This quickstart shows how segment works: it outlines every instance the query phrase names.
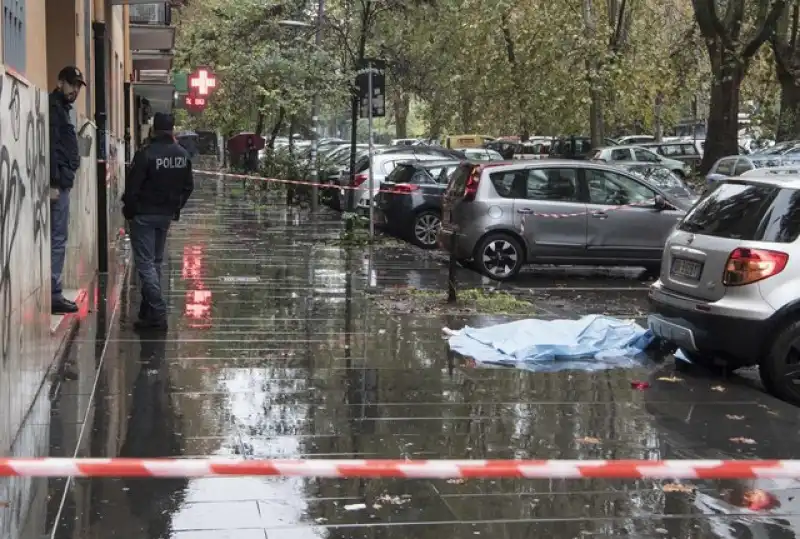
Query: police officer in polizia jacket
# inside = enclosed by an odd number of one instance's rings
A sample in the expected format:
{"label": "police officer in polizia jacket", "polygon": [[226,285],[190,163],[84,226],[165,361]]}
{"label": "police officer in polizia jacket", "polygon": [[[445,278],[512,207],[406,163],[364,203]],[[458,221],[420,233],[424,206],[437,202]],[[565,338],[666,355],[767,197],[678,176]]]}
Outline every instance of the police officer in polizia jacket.
{"label": "police officer in polizia jacket", "polygon": [[180,212],[192,194],[194,186],[191,162],[188,152],[176,142],[173,135],[174,119],[170,114],[156,113],[153,120],[153,133],[149,143],[135,153],[127,175],[125,192],[123,196],[123,215],[128,220],[134,261],[140,280],[142,299],[136,329],[167,329],[166,304],[161,291],[161,268],[168,231],[172,220],[177,220]]}

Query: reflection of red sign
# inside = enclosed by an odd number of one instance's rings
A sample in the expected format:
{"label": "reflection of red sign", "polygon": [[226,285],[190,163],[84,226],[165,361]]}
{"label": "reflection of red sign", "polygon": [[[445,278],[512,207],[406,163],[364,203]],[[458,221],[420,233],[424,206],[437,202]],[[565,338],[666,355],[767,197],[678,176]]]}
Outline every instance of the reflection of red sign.
{"label": "reflection of red sign", "polygon": [[185,246],[183,255],[182,278],[187,281],[187,288],[184,313],[188,321],[189,327],[197,329],[206,329],[211,327],[212,292],[204,288],[202,272],[204,252],[202,246]]}

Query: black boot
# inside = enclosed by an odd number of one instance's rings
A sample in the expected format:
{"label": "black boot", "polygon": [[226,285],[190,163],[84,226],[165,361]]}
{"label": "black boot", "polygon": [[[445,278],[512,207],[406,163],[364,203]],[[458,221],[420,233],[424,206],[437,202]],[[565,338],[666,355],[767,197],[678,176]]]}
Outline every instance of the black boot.
{"label": "black boot", "polygon": [[52,300],[51,309],[51,313],[55,315],[76,313],[79,310],[77,304],[66,299],[62,297],[63,298]]}

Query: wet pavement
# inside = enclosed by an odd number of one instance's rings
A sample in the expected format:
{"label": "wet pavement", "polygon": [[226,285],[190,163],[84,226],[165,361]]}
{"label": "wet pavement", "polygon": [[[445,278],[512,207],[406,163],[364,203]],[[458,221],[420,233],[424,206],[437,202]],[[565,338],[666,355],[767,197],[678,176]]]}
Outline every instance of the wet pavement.
{"label": "wet pavement", "polygon": [[[237,182],[226,184],[206,176],[171,234],[164,274],[171,313],[167,337],[131,332],[138,304],[135,280],[101,322],[105,343],[83,326],[70,353],[82,372],[78,380],[61,382],[54,397],[50,431],[51,455],[150,457],[235,456],[249,458],[548,458],[560,459],[789,458],[798,454],[797,410],[768,397],[747,377],[721,379],[702,372],[675,372],[672,362],[630,370],[539,374],[510,369],[475,369],[448,356],[440,328],[484,325],[509,319],[501,316],[390,315],[378,309],[371,295],[399,287],[444,291],[447,274],[440,258],[405,246],[348,247],[337,245],[341,227],[338,214],[324,212],[315,220],[276,201],[252,199]],[[223,539],[555,537],[791,538],[800,527],[796,482],[753,481],[699,482],[676,485],[669,481],[547,480],[357,480],[286,478],[215,478],[190,480],[51,480],[40,520],[54,526],[48,537],[78,539]],[[537,315],[549,317],[605,312],[626,318],[640,318],[646,310],[646,284],[635,270],[596,271],[541,268],[513,285],[534,300]],[[750,510],[752,488],[769,491],[772,509]],[[484,279],[466,270],[458,271],[462,286],[480,286]],[[642,392],[631,387],[633,380],[648,380],[651,386]]]}

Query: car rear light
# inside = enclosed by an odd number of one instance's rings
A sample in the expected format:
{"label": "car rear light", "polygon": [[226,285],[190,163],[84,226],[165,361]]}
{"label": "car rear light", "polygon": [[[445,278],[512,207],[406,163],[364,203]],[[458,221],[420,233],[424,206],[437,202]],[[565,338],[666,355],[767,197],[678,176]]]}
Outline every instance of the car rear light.
{"label": "car rear light", "polygon": [[414,184],[397,184],[392,190],[396,193],[410,193],[419,189],[419,186]]}
{"label": "car rear light", "polygon": [[463,199],[465,201],[472,201],[475,199],[480,179],[481,170],[479,167],[475,167],[468,178],[466,182],[464,194]]}
{"label": "car rear light", "polygon": [[368,174],[357,174],[354,178],[353,183],[353,187],[357,187],[361,186],[364,182],[368,180]]}
{"label": "car rear light", "polygon": [[753,283],[775,275],[784,270],[788,262],[789,255],[782,252],[761,249],[737,248],[729,256],[723,276],[723,284],[727,286],[739,286]]}

